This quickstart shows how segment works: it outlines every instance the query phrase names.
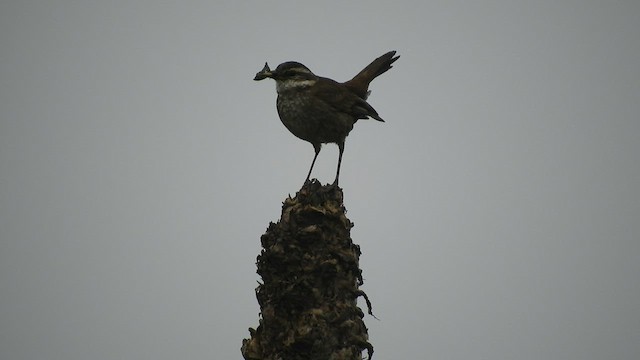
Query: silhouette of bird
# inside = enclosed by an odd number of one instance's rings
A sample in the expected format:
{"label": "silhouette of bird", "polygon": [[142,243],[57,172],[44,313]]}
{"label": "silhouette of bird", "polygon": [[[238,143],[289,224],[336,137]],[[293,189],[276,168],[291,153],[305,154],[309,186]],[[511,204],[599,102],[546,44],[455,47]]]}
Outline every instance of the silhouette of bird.
{"label": "silhouette of bird", "polygon": [[309,181],[314,165],[323,143],[337,143],[339,150],[339,155],[336,175],[333,185],[338,186],[340,170],[346,137],[358,120],[372,118],[379,121],[384,122],[377,112],[366,100],[370,92],[368,88],[372,80],[392,68],[392,64],[399,58],[393,50],[374,60],[350,80],[340,83],[328,78],[318,76],[301,63],[291,61],[280,64],[272,72],[266,62],[263,69],[255,75],[254,80],[258,81],[269,77],[276,81],[277,99],[276,103],[279,116],[282,122],[289,131],[300,139],[310,142],[314,146],[315,154],[305,181]]}

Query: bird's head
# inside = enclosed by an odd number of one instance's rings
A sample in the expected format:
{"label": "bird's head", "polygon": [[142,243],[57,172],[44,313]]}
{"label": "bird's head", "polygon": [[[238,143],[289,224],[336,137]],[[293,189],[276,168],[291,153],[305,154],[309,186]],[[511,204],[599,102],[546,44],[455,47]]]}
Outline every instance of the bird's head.
{"label": "bird's head", "polygon": [[255,75],[254,80],[258,81],[267,78],[271,78],[276,81],[278,93],[280,92],[295,88],[302,88],[314,85],[319,78],[314,74],[305,66],[300,63],[291,61],[280,64],[276,69],[272,71],[266,62],[263,69]]}

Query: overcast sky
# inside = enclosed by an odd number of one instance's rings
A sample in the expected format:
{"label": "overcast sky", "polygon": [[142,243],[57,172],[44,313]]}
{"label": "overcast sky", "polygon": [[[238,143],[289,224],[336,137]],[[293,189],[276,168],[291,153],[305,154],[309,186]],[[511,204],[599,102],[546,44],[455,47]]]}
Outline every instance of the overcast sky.
{"label": "overcast sky", "polygon": [[[508,360],[634,360],[640,358],[640,7],[639,1],[334,1],[173,1],[13,0],[0,3],[0,358],[10,360],[241,359],[240,343],[258,323],[255,260],[260,251],[259,237],[280,215],[281,202],[300,188],[313,155],[313,146],[290,135],[277,116],[273,81],[253,82],[253,76],[267,60],[272,67],[287,60],[301,61],[317,74],[346,81],[376,57],[392,49],[402,55],[392,70],[373,81],[370,102],[387,122],[359,121],[347,140],[340,180],[355,242],[361,246],[365,289],[380,320],[365,317],[377,359]],[[313,175],[325,183],[333,182],[338,147],[328,144],[321,153]]]}

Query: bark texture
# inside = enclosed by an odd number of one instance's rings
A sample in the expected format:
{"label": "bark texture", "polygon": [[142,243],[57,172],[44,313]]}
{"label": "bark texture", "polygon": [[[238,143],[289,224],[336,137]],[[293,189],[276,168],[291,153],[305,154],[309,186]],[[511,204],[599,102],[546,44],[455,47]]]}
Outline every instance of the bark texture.
{"label": "bark texture", "polygon": [[251,337],[243,340],[241,351],[245,360],[349,360],[362,359],[363,350],[368,350],[369,359],[373,352],[363,320],[364,314],[355,301],[359,296],[363,296],[371,313],[370,301],[358,287],[363,284],[359,265],[360,248],[351,241],[350,232],[353,225],[345,214],[342,191],[339,187],[323,186],[315,180],[305,184],[294,198],[288,197],[283,204],[281,218],[278,223],[271,223],[261,239],[263,249],[257,260],[257,271],[263,282],[256,289],[256,295],[261,311],[258,328],[249,330]]}

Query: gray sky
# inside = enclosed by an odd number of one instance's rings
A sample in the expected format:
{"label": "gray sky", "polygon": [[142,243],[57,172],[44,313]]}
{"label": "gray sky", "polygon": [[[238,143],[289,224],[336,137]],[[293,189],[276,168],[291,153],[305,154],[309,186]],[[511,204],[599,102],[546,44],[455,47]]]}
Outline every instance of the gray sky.
{"label": "gray sky", "polygon": [[[378,359],[595,360],[640,359],[640,1],[458,1],[368,2],[169,1],[52,1],[5,1],[0,4],[0,358],[10,360],[241,359],[239,347],[257,321],[255,258],[260,250],[259,236],[278,218],[282,200],[299,189],[314,153],[311,145],[290,135],[276,116],[274,82],[251,80],[261,66],[296,59],[318,74],[344,81],[389,49],[402,55],[393,69],[373,82],[370,102],[387,122],[360,121],[348,139],[340,178],[355,243],[361,244],[365,287],[380,320],[365,318]],[[338,149],[331,144],[322,151],[313,175],[325,183],[333,181]]]}

